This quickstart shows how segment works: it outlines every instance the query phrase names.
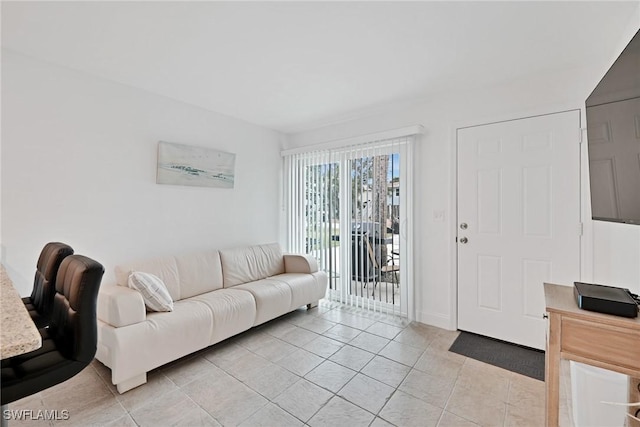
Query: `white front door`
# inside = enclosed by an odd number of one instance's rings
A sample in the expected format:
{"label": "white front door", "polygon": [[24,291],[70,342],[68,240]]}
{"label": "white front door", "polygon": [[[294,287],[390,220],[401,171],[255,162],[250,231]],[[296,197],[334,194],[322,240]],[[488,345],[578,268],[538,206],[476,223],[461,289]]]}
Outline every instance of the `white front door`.
{"label": "white front door", "polygon": [[580,277],[580,194],[579,171],[580,116],[578,110],[466,128],[457,130],[458,158],[458,329],[540,349],[544,348],[545,335],[543,281],[571,285]]}

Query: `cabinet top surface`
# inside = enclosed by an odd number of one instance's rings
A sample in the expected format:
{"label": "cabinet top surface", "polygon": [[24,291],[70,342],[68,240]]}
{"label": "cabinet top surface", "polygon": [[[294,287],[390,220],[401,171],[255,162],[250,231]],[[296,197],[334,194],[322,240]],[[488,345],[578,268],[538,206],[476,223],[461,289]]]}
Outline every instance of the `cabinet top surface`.
{"label": "cabinet top surface", "polygon": [[586,320],[593,321],[640,330],[640,317],[633,318],[629,318],[590,311],[579,308],[575,300],[573,290],[573,286],[568,286],[546,283],[544,283],[544,292],[547,312],[556,313]]}

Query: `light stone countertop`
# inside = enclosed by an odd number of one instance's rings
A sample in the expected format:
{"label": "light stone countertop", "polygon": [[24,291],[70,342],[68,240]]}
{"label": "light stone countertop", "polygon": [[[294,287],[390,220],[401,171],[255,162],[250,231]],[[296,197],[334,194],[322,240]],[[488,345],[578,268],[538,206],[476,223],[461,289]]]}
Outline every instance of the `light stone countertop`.
{"label": "light stone countertop", "polygon": [[4,359],[32,351],[42,347],[41,336],[37,329],[12,282],[5,270],[4,266],[0,265],[0,308],[1,312],[0,335],[0,358]]}

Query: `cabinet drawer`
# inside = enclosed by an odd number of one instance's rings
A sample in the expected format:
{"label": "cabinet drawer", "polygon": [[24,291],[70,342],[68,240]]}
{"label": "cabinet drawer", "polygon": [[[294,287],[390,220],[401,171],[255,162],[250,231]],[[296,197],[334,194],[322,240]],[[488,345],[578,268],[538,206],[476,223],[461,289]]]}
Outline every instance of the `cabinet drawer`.
{"label": "cabinet drawer", "polygon": [[561,351],[579,356],[636,370],[640,370],[640,331],[630,329],[584,321],[564,317],[562,321]]}

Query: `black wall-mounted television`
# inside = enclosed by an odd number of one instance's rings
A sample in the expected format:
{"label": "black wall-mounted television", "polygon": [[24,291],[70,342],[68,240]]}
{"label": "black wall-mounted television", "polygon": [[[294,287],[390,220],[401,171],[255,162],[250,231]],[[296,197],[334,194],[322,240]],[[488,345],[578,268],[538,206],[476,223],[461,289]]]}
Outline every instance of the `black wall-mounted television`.
{"label": "black wall-mounted television", "polygon": [[618,222],[640,225],[640,29],[586,100],[586,114],[592,219],[597,220]]}

